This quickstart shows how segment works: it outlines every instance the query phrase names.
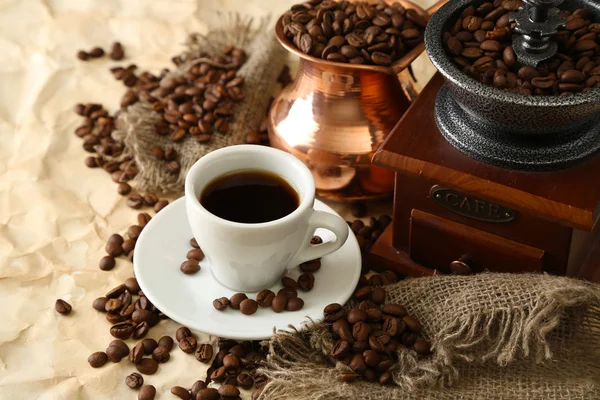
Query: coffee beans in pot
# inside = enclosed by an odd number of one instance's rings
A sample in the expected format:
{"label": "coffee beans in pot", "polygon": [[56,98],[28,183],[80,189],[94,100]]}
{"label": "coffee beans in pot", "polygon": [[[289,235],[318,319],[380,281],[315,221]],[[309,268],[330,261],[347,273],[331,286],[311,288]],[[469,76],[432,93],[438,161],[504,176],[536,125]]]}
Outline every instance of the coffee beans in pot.
{"label": "coffee beans in pot", "polygon": [[589,12],[584,9],[579,9],[572,12],[564,10],[560,11],[567,19],[566,27],[560,28],[554,39],[558,44],[558,53],[553,57],[540,63],[536,68],[520,64],[512,47],[515,24],[510,22],[509,14],[524,4],[521,0],[503,0],[492,2],[485,2],[476,8],[472,6],[466,8],[450,30],[444,33],[442,40],[449,55],[463,72],[482,83],[515,93],[527,95],[567,95],[583,92],[600,87],[600,50],[597,40],[600,30],[600,23],[591,21]]}
{"label": "coffee beans in pot", "polygon": [[355,2],[337,2],[326,0],[293,5],[283,16],[283,30],[288,39],[302,52],[318,58],[335,62],[357,64],[371,64],[389,66],[423,41],[423,30],[428,20],[413,9],[407,9],[397,2],[390,5],[383,1],[374,3],[361,1]]}

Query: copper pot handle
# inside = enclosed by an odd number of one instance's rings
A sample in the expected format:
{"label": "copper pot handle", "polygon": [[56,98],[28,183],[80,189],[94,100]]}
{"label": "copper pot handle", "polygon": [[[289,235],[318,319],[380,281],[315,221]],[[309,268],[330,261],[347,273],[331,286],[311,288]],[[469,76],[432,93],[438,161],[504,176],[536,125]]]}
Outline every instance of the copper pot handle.
{"label": "copper pot handle", "polygon": [[[396,75],[398,75],[408,67],[425,49],[425,45],[424,40],[403,57],[394,64],[391,67]],[[425,11],[429,17],[441,8],[449,0],[439,0],[439,1],[426,10]]]}

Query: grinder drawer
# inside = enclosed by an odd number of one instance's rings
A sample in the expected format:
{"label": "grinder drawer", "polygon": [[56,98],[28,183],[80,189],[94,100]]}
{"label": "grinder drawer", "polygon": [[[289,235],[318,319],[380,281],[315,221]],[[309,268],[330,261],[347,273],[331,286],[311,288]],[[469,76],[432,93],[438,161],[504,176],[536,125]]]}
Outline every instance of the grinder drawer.
{"label": "grinder drawer", "polygon": [[416,262],[428,267],[438,269],[444,273],[466,274],[486,270],[498,272],[530,272],[539,271],[543,268],[544,251],[537,248],[526,245],[437,216],[413,208],[411,214],[409,248],[409,255]]}

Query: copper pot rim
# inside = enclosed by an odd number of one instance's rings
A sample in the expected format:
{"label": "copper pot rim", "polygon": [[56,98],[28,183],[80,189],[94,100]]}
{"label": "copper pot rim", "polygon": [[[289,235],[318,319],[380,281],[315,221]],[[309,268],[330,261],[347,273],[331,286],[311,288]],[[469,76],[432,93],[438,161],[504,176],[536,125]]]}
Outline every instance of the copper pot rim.
{"label": "copper pot rim", "polygon": [[[309,55],[296,48],[288,39],[283,31],[283,13],[278,19],[275,28],[276,37],[280,44],[287,50],[305,60],[318,63],[324,66],[343,68],[352,70],[363,71],[369,71],[380,72],[388,74],[398,74],[408,67],[425,49],[425,45],[424,40],[399,59],[392,63],[389,67],[383,66],[360,64],[354,64],[329,61]],[[423,17],[428,21],[431,15],[431,11],[427,11],[421,7],[407,0],[383,0],[390,4],[396,1],[406,8],[415,10],[419,15]]]}

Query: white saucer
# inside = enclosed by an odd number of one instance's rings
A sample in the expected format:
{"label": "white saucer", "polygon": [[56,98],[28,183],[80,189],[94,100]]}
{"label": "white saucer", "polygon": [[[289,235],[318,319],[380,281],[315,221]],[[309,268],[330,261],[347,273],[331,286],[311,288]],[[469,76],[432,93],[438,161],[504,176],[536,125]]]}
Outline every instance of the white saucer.
{"label": "white saucer", "polygon": [[[315,284],[311,291],[298,293],[305,303],[303,310],[292,312],[284,311],[278,314],[267,308],[261,308],[253,315],[247,316],[236,310],[217,311],[212,304],[213,300],[220,297],[231,297],[235,292],[220,284],[212,275],[208,261],[201,262],[201,271],[194,275],[185,275],[180,270],[180,264],[186,260],[186,254],[191,248],[189,241],[192,237],[187,218],[184,198],[180,198],[161,210],[142,231],[135,246],[134,269],[137,280],[143,292],[155,306],[172,319],[190,328],[216,336],[239,340],[258,340],[270,337],[275,329],[286,329],[290,324],[300,329],[307,316],[316,321],[321,320],[324,307],[331,303],[344,304],[351,296],[359,280],[361,269],[361,253],[356,239],[351,230],[345,244],[337,251],[321,259],[321,269],[315,273]],[[316,199],[314,209],[337,214],[334,210]],[[319,228],[316,233],[326,241],[334,239],[333,233]],[[296,268],[286,273],[295,279],[300,275],[300,269]],[[278,283],[269,288],[276,293],[282,286]],[[248,294],[251,299],[257,294]]]}

